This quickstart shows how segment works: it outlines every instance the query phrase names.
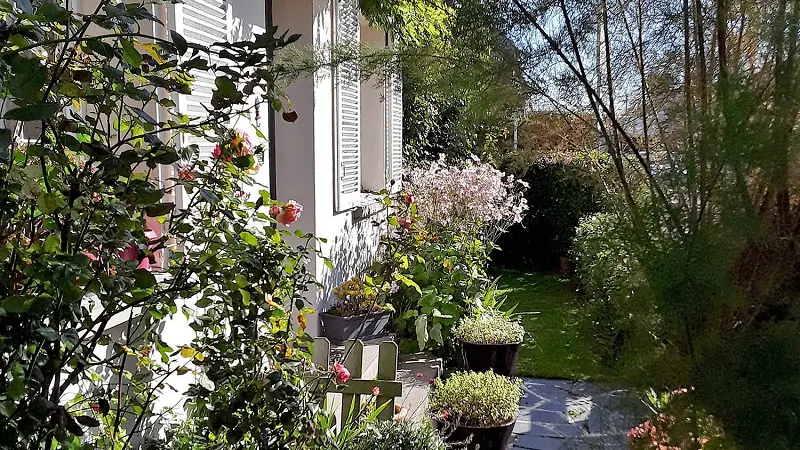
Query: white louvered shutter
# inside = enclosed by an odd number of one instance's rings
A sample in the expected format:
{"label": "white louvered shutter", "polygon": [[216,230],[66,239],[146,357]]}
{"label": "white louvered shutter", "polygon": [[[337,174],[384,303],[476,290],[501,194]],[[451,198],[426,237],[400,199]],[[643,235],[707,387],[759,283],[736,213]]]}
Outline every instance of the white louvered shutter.
{"label": "white louvered shutter", "polygon": [[[176,15],[175,28],[188,42],[209,46],[214,43],[228,41],[230,33],[228,3],[224,0],[183,0],[183,3],[175,6]],[[195,79],[191,95],[180,95],[179,107],[182,112],[194,118],[207,116],[206,107],[211,108],[212,91],[215,87],[213,74],[203,71],[192,71]],[[185,135],[183,145],[198,144],[200,151],[200,157],[210,157],[213,150],[214,145],[201,138]],[[210,62],[215,62],[212,55]]]}
{"label": "white louvered shutter", "polygon": [[[403,114],[402,91],[402,80],[399,72],[393,72],[389,78],[387,97],[388,101],[386,106],[387,116],[386,124],[387,136],[386,166],[387,170],[387,184],[391,185],[393,191],[399,191],[402,186],[403,162]],[[394,184],[390,183],[394,180]]]}
{"label": "white louvered shutter", "polygon": [[[337,109],[337,140],[336,144],[337,166],[337,210],[343,210],[355,206],[360,196],[361,187],[360,122],[360,73],[358,61],[346,61],[335,68],[335,86]],[[360,36],[358,0],[337,0],[334,25],[336,45],[359,45]]]}

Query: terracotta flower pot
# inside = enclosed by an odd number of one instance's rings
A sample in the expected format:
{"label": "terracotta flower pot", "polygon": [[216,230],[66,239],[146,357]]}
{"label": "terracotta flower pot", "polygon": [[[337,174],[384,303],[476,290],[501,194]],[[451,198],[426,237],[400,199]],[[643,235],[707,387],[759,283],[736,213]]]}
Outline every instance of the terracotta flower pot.
{"label": "terracotta flower pot", "polygon": [[481,427],[459,426],[443,421],[436,417],[431,416],[431,423],[435,429],[441,431],[447,442],[455,444],[469,442],[464,450],[506,450],[510,445],[512,438],[512,434],[516,419],[495,427]]}
{"label": "terracotta flower pot", "polygon": [[332,343],[341,343],[348,340],[357,338],[363,340],[375,339],[386,335],[388,331],[388,327],[391,320],[391,311],[381,311],[369,314],[365,322],[365,315],[345,317],[338,316],[325,313],[320,313],[322,336],[327,337]]}
{"label": "terracotta flower pot", "polygon": [[516,366],[521,346],[521,343],[503,344],[475,344],[462,341],[462,353],[465,365],[468,370],[479,372],[485,372],[491,370],[499,375],[512,376],[516,374]]}

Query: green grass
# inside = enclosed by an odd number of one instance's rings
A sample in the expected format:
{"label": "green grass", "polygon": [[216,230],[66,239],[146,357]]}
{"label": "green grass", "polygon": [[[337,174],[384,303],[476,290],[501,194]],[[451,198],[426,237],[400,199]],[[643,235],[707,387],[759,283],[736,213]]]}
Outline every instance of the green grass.
{"label": "green grass", "polygon": [[522,376],[561,379],[588,379],[598,381],[607,379],[610,374],[609,369],[600,364],[593,356],[591,348],[591,337],[579,323],[578,306],[575,300],[575,287],[572,282],[556,274],[524,273],[503,271],[496,274],[500,276],[498,288],[507,298],[505,306],[510,307],[518,303],[515,313],[523,313],[522,318],[526,333],[517,367],[517,375]]}

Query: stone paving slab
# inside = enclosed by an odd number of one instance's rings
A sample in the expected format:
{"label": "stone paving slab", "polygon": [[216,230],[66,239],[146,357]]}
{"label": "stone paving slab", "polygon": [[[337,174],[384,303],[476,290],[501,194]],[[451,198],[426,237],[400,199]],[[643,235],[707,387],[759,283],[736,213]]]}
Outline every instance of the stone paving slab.
{"label": "stone paving slab", "polygon": [[627,430],[641,422],[647,411],[637,397],[629,392],[593,383],[558,380],[523,379],[523,395],[520,406],[520,413],[514,430],[515,438],[511,450],[576,450],[580,449],[627,450]]}

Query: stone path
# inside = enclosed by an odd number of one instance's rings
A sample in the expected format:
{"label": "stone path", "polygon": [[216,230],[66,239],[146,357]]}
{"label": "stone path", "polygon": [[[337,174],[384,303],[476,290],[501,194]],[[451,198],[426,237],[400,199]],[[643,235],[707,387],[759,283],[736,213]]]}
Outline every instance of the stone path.
{"label": "stone path", "polygon": [[638,398],[625,391],[617,390],[590,383],[558,380],[524,379],[524,395],[521,401],[520,413],[514,430],[515,440],[511,450],[555,450],[588,449],[627,450],[626,432],[632,427],[641,422],[646,410]]}

